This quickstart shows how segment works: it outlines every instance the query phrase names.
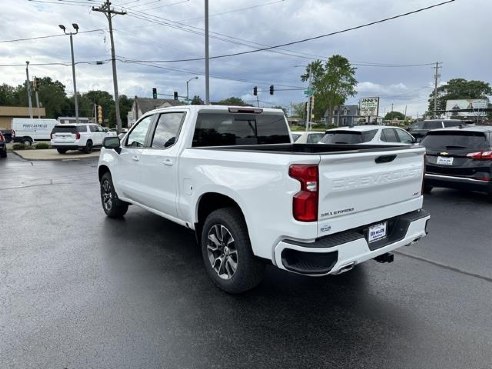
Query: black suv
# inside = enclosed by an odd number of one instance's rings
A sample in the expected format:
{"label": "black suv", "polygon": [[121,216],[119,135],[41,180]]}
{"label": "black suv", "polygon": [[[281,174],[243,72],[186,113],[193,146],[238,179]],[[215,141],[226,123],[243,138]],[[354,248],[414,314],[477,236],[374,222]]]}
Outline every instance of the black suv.
{"label": "black suv", "polygon": [[443,187],[486,192],[492,200],[492,126],[472,126],[463,128],[448,128],[428,132],[421,143],[426,149],[426,169],[424,183],[424,192],[429,193],[433,187]]}
{"label": "black suv", "polygon": [[459,126],[465,123],[464,121],[455,119],[435,119],[431,120],[418,121],[414,123],[408,128],[408,132],[411,134],[419,141],[431,130],[436,129],[451,127]]}

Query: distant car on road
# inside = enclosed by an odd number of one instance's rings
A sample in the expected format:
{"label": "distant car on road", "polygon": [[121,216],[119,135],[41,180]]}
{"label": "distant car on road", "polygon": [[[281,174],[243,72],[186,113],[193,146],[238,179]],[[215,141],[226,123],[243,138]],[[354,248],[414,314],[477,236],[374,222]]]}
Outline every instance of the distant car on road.
{"label": "distant car on road", "polygon": [[324,132],[316,131],[296,131],[298,132],[293,132],[291,133],[293,140],[294,143],[317,143],[323,138],[325,134]]}
{"label": "distant car on road", "polygon": [[79,150],[89,154],[95,147],[101,147],[105,137],[112,136],[100,126],[96,124],[90,124],[80,123],[78,124],[57,124],[53,129],[51,133],[51,146],[56,149],[60,154],[64,154],[69,150]]}
{"label": "distant car on road", "polygon": [[7,153],[6,142],[4,135],[0,132],[0,157],[3,158],[7,157]]}
{"label": "distant car on road", "polygon": [[454,127],[459,126],[465,123],[464,121],[456,119],[434,119],[430,120],[419,121],[414,123],[408,128],[408,132],[413,135],[416,139],[420,141],[430,130],[450,127]]}
{"label": "distant car on road", "polygon": [[451,128],[429,131],[420,144],[426,148],[426,168],[424,182],[424,192],[429,193],[433,187],[443,187],[474,191],[486,192],[492,200],[492,126],[471,126],[462,128]]}
{"label": "distant car on road", "polygon": [[335,128],[327,130],[325,136],[320,141],[320,143],[329,144],[380,144],[384,145],[405,144],[410,145],[416,143],[416,139],[410,134],[402,128],[390,126],[370,125],[363,125],[359,126],[350,126]]}

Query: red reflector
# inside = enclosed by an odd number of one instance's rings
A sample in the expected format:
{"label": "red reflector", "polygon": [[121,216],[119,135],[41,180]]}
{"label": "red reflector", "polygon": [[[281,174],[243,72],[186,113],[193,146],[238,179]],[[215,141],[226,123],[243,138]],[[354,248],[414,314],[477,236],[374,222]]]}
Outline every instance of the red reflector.
{"label": "red reflector", "polygon": [[289,176],[297,180],[301,183],[301,190],[293,196],[293,215],[296,220],[306,222],[317,221],[318,217],[318,182],[319,178],[318,167],[317,165],[294,164],[289,167]]}

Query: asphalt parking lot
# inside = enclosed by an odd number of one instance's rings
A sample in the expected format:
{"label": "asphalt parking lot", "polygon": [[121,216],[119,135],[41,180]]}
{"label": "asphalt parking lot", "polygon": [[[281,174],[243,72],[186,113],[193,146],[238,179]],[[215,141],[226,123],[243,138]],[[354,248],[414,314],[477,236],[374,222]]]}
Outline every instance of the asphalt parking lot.
{"label": "asphalt parking lot", "polygon": [[0,356],[2,368],[386,368],[492,368],[492,267],[492,206],[482,194],[436,189],[425,198],[425,207],[432,215],[429,236],[418,244],[398,251],[392,264],[367,263],[339,276],[313,279],[290,274],[271,267],[259,288],[240,296],[231,296],[215,288],[207,276],[192,232],[136,207],[131,207],[124,220],[112,220],[105,217],[100,205],[96,157],[59,161],[29,161],[10,153],[6,160],[0,160]]}

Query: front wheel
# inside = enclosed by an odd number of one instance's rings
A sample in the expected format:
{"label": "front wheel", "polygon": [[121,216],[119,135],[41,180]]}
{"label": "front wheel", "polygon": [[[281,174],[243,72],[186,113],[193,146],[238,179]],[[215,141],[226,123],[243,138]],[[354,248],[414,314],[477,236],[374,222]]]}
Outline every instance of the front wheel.
{"label": "front wheel", "polygon": [[423,193],[426,194],[430,194],[433,188],[433,186],[424,184],[423,189]]}
{"label": "front wheel", "polygon": [[103,208],[107,216],[111,218],[119,218],[125,215],[128,209],[128,203],[123,201],[119,200],[114,188],[111,175],[109,172],[108,172],[103,175],[101,179],[100,186],[101,200]]}
{"label": "front wheel", "polygon": [[221,289],[229,293],[242,293],[257,286],[262,281],[265,266],[266,265],[253,255],[246,225],[242,215],[239,210],[232,208],[224,208],[213,211],[206,219],[201,236],[201,241],[202,255],[207,272],[212,280]]}

